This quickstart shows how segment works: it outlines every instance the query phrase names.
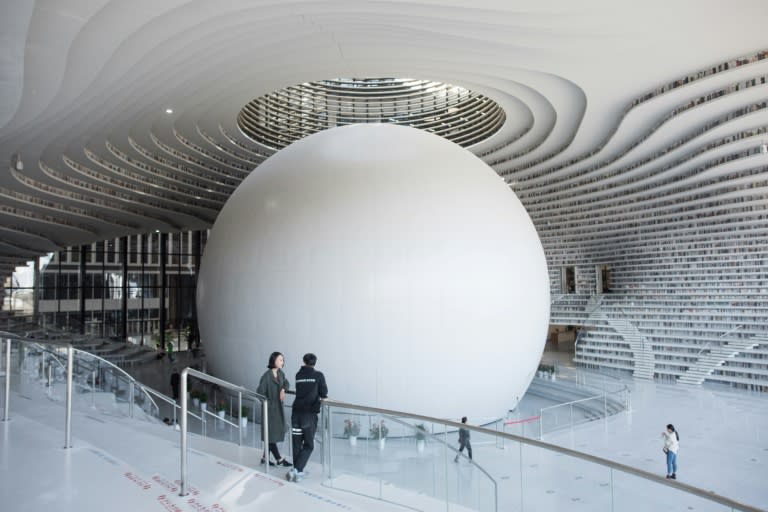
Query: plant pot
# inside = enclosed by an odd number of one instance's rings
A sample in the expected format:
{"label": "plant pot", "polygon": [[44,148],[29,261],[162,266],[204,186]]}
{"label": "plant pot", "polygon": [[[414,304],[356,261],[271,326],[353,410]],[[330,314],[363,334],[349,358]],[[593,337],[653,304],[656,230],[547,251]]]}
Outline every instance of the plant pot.
{"label": "plant pot", "polygon": [[218,412],[217,410],[218,417],[221,419],[225,419],[226,411],[224,410],[219,410]]}
{"label": "plant pot", "polygon": [[201,412],[207,411],[207,403],[205,402],[200,402],[200,408]]}
{"label": "plant pot", "polygon": [[357,436],[353,436],[351,435],[347,438],[349,439],[349,443],[351,447],[355,447],[357,444]]}
{"label": "plant pot", "polygon": [[382,438],[378,439],[378,447],[380,451],[383,451],[385,447],[385,444],[386,438]]}
{"label": "plant pot", "polygon": [[248,422],[248,418],[246,417],[241,417],[240,420],[240,425],[242,429],[246,429],[247,427]]}
{"label": "plant pot", "polygon": [[192,402],[195,408],[199,408],[200,406],[200,402],[198,398],[194,398],[193,397]]}
{"label": "plant pot", "polygon": [[417,452],[420,454],[424,452],[425,446],[425,440],[421,439],[417,440]]}

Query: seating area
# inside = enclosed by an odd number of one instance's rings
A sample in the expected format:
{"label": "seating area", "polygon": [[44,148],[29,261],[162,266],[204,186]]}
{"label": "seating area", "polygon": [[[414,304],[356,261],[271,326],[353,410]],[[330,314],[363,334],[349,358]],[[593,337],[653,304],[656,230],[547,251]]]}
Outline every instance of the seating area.
{"label": "seating area", "polygon": [[34,339],[60,341],[72,344],[75,348],[95,355],[119,367],[128,367],[148,362],[158,357],[159,352],[153,348],[145,345],[136,345],[129,343],[121,342],[89,335],[80,335],[57,329],[45,329],[35,328],[31,330],[22,329],[23,326],[16,324],[8,331],[20,333],[27,339]]}

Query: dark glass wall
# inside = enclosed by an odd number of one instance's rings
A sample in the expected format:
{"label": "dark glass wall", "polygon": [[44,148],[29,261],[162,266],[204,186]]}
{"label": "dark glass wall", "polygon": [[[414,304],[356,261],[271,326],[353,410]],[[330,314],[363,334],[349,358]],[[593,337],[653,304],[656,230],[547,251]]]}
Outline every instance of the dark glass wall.
{"label": "dark glass wall", "polygon": [[[159,232],[100,241],[83,248],[72,247],[54,254],[50,262],[40,273],[40,321],[45,326],[60,328],[106,338],[121,339],[126,335],[127,341],[138,344],[159,344],[161,337],[161,329],[165,329],[165,339],[173,344],[175,350],[186,350],[195,338],[197,324],[195,298],[195,250],[202,251],[202,244],[194,242],[197,237],[204,244],[207,237],[207,232],[179,232],[162,237]],[[165,303],[161,305],[161,252],[166,253]],[[167,237],[167,251],[161,251],[160,243]],[[165,326],[160,325],[161,317],[165,318]]]}

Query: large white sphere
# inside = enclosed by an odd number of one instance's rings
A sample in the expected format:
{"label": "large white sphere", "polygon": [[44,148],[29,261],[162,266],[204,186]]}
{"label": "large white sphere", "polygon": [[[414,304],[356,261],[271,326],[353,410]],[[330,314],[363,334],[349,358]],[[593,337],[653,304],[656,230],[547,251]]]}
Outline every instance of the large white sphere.
{"label": "large white sphere", "polygon": [[545,342],[549,317],[549,280],[544,253],[533,224],[518,198],[490,167],[468,151],[436,135],[402,126],[365,124],[342,127],[316,133],[279,151],[248,176],[227,201],[213,228],[204,253],[198,284],[198,306],[201,334],[212,371],[226,380],[254,389],[272,351],[284,352],[287,363],[286,373],[292,382],[306,351],[318,355],[317,368],[325,373],[332,399],[444,417],[470,416],[476,421],[501,415],[516,405],[535,373]]}

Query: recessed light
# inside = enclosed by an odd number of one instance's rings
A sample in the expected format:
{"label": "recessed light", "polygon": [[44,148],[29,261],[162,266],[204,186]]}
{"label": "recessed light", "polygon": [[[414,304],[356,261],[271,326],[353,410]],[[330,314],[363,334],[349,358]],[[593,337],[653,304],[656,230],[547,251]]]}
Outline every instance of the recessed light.
{"label": "recessed light", "polygon": [[165,111],[167,114],[171,114],[173,113],[173,109],[169,108],[166,108]]}

